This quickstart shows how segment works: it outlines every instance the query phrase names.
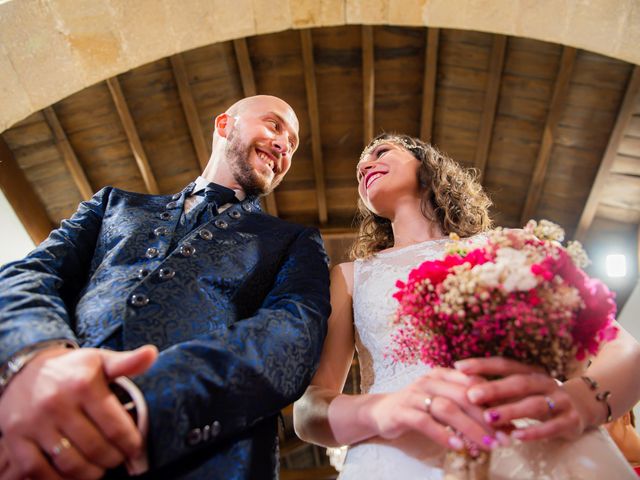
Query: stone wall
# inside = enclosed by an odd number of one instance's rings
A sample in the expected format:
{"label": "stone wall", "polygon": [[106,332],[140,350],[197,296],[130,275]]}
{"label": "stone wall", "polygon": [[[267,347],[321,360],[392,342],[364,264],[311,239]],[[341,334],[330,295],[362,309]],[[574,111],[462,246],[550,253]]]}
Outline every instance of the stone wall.
{"label": "stone wall", "polygon": [[232,0],[0,0],[0,132],[30,114],[92,84],[159,58],[215,42],[284,30],[350,24],[379,24],[467,29],[527,37],[578,47],[634,63],[640,64],[640,2],[636,0]]}

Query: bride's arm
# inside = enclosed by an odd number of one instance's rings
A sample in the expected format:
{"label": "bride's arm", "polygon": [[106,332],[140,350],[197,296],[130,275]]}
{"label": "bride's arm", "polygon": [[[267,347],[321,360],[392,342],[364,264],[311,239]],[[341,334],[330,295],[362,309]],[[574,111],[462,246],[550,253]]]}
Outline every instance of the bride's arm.
{"label": "bride's arm", "polygon": [[[331,271],[331,297],[332,311],[319,367],[304,395],[294,405],[294,427],[298,436],[305,441],[326,446],[350,445],[375,436],[393,438],[410,431],[416,431],[445,447],[460,449],[463,445],[461,440],[445,426],[451,426],[485,450],[495,445],[494,433],[482,419],[482,410],[472,405],[465,397],[466,389],[478,380],[451,369],[435,369],[401,391],[385,394],[347,395],[341,393],[345,383],[354,354],[354,332],[352,311],[353,263],[339,265]],[[433,398],[429,412],[425,409],[425,398]]]}
{"label": "bride's arm", "polygon": [[329,407],[333,400],[340,396],[346,380],[353,359],[355,342],[354,337],[352,306],[353,274],[353,263],[343,263],[331,269],[330,288],[332,310],[328,322],[328,328],[318,369],[304,395],[294,403],[294,427],[297,435],[303,440],[325,446],[338,446],[349,443],[343,438],[337,439],[329,423]]}

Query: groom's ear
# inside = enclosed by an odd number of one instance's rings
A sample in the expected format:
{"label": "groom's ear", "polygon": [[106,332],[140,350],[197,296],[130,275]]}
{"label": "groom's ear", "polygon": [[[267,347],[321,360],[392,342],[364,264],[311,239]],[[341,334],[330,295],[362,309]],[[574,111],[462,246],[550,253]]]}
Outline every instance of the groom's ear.
{"label": "groom's ear", "polygon": [[214,123],[215,131],[219,136],[226,139],[228,135],[232,128],[234,123],[234,119],[226,113],[222,113],[215,118]]}

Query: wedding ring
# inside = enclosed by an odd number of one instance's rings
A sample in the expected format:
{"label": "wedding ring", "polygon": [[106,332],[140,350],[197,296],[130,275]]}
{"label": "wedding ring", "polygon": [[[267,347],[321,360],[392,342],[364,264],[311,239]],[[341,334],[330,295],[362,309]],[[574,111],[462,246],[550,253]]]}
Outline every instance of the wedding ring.
{"label": "wedding ring", "polygon": [[431,407],[433,401],[432,397],[428,396],[427,395],[424,399],[424,404],[425,412],[430,415]]}
{"label": "wedding ring", "polygon": [[550,414],[551,412],[552,414],[555,408],[555,402],[549,396],[545,396],[544,399],[547,404]]}
{"label": "wedding ring", "polygon": [[51,452],[52,457],[56,457],[61,454],[64,450],[71,448],[71,444],[69,440],[65,437],[61,437],[59,442],[52,447]]}

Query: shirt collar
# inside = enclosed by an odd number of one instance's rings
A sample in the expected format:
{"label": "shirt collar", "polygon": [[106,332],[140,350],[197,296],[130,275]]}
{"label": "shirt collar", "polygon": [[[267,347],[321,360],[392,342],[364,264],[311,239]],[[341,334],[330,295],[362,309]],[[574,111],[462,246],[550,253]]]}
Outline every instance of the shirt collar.
{"label": "shirt collar", "polygon": [[[193,195],[205,189],[209,183],[213,183],[201,176],[198,176],[196,180],[195,179],[195,184],[193,189],[190,195]],[[246,195],[244,191],[240,189],[233,189],[236,197],[239,201],[243,201],[246,197]]]}

